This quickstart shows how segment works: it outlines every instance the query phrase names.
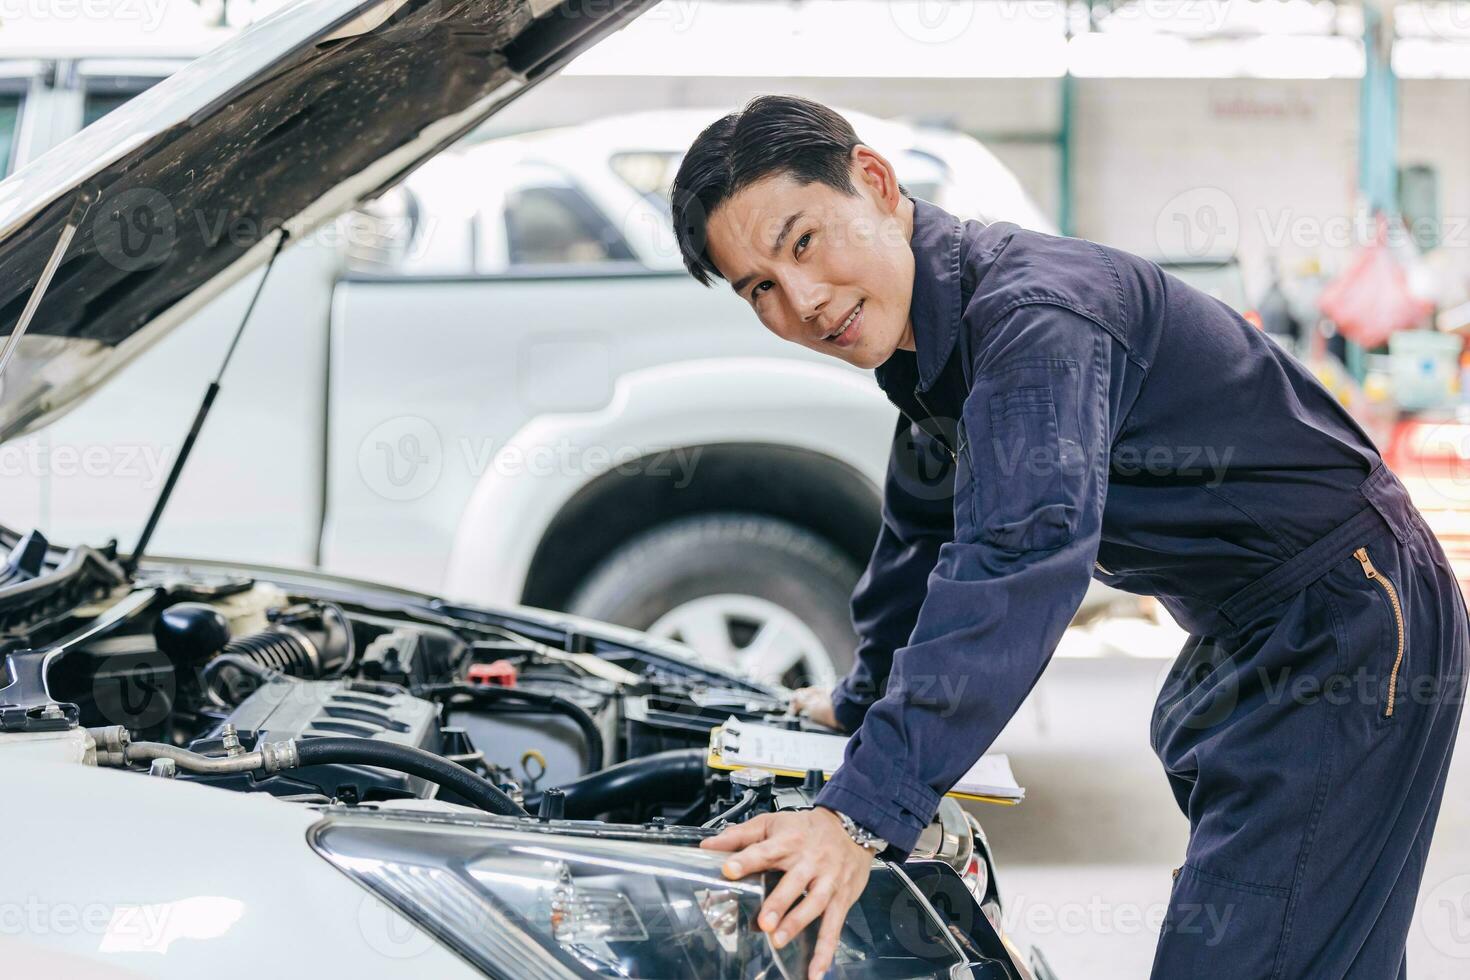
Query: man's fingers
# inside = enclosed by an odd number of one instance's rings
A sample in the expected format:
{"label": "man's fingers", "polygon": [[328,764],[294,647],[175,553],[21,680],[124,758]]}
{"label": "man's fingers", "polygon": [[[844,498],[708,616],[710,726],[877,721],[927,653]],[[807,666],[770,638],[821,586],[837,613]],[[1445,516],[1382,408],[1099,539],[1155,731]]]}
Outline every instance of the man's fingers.
{"label": "man's fingers", "polygon": [[769,828],[771,814],[762,814],[744,822],[728,826],[716,836],[707,838],[700,842],[700,848],[723,851],[736,851],[765,839]]}
{"label": "man's fingers", "polygon": [[785,868],[784,862],[791,856],[790,842],[786,839],[777,837],[767,839],[752,845],[732,855],[724,864],[722,869],[728,878],[740,878],[756,872],[774,868]]}
{"label": "man's fingers", "polygon": [[797,935],[828,908],[834,895],[834,889],[830,878],[824,877],[809,883],[806,897],[786,914],[776,927],[772,940],[775,947],[780,948],[793,937]]}
{"label": "man's fingers", "polygon": [[758,921],[758,925],[766,932],[773,932],[781,921],[785,913],[801,896],[813,877],[813,871],[809,865],[799,864],[784,872],[776,886],[766,897],[762,905]]}
{"label": "man's fingers", "polygon": [[845,901],[830,904],[823,916],[812,958],[809,967],[808,980],[820,980],[831,966],[834,958],[843,925],[851,902]]}

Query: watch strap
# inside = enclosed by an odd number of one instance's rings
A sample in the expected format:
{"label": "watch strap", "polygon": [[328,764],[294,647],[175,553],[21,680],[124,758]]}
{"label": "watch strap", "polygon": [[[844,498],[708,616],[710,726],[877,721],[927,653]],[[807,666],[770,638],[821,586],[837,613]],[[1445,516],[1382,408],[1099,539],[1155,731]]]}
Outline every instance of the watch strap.
{"label": "watch strap", "polygon": [[838,817],[845,831],[852,840],[860,846],[876,855],[888,847],[887,841],[857,824],[849,815],[840,811],[833,811]]}

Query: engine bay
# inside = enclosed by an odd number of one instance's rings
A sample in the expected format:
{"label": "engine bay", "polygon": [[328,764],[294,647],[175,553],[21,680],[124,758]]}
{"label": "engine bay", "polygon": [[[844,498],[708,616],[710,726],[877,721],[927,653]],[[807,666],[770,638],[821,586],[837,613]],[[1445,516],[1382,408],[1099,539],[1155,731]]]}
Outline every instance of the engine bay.
{"label": "engine bay", "polygon": [[[826,778],[819,769],[797,776],[752,769],[728,771],[711,765],[711,732],[730,717],[796,728],[811,724],[786,713],[786,692],[703,666],[684,648],[612,627],[530,610],[488,611],[395,592],[332,587],[315,578],[260,580],[246,573],[187,570],[142,573],[127,585],[94,585],[76,606],[42,610],[0,641],[10,683],[0,690],[0,733],[84,732],[87,762],[155,778],[192,782],[359,818],[409,811],[452,819],[483,813],[531,830],[593,838],[691,846],[722,828],[770,811],[811,807]],[[993,928],[969,929],[976,961],[1010,961],[999,944],[1000,900],[984,835],[977,820],[948,797],[908,861],[913,880],[964,888]],[[38,677],[46,697],[35,698]]]}

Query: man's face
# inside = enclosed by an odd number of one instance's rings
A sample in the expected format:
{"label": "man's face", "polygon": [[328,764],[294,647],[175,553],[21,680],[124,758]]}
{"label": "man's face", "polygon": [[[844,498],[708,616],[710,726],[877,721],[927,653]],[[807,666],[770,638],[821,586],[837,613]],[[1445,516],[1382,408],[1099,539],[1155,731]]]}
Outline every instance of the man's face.
{"label": "man's face", "polygon": [[722,202],[709,217],[707,249],[712,261],[743,300],[750,303],[763,325],[777,336],[868,370],[885,362],[899,346],[913,349],[909,312],[915,266],[911,248],[912,204],[900,193],[888,162],[864,145],[853,150],[852,179],[858,193],[849,196],[822,183],[801,184],[788,175],[773,176],[751,185]]}

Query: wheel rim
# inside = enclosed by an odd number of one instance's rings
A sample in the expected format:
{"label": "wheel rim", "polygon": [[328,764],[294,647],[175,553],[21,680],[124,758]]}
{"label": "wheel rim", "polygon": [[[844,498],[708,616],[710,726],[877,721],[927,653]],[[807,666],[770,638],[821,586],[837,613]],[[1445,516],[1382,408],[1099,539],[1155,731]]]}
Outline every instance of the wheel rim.
{"label": "wheel rim", "polygon": [[831,686],[838,679],[832,658],[815,633],[791,611],[771,601],[749,595],[721,594],[705,596],[680,604],[659,617],[647,630],[652,635],[681,642],[695,650],[706,663],[734,671],[759,682],[795,685]]}

